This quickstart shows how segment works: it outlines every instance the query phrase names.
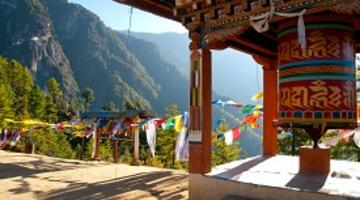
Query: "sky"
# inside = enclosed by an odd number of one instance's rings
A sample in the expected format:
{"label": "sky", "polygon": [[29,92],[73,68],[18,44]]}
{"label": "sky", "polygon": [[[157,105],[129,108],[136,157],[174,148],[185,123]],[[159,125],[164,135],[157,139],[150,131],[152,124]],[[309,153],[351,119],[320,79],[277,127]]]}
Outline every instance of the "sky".
{"label": "sky", "polygon": [[[113,29],[120,30],[128,30],[129,26],[130,7],[122,4],[117,3],[112,0],[69,0],[69,2],[75,3],[79,4],[97,14],[100,18],[105,24]],[[133,10],[131,31],[138,32],[149,32],[153,33],[172,32],[184,33],[188,31],[180,24],[180,23],[165,19],[157,16],[134,8]]]}

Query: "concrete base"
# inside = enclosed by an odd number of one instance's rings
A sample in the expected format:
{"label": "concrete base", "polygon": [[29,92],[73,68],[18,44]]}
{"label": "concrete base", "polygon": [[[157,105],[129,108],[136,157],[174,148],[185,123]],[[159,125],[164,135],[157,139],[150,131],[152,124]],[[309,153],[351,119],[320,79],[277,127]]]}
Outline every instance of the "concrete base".
{"label": "concrete base", "polygon": [[330,149],[315,149],[307,147],[302,147],[299,152],[300,166],[300,173],[307,174],[321,175],[325,175],[329,173],[330,169]]}
{"label": "concrete base", "polygon": [[299,173],[299,157],[285,156],[278,155],[273,157],[255,157],[237,161],[214,168],[212,172],[204,175],[194,174],[189,174],[189,198],[195,200],[223,200],[238,199],[291,200],[320,200],[324,199],[329,200],[345,200],[360,199],[360,163],[355,162],[339,161],[331,160],[331,166],[330,173],[325,175],[311,175]]}

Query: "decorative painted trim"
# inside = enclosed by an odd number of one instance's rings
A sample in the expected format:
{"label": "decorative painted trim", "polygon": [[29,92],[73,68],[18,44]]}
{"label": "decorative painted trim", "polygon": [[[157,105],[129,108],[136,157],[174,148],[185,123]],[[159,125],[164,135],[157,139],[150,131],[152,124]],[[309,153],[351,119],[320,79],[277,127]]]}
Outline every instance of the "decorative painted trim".
{"label": "decorative painted trim", "polygon": [[277,68],[280,70],[297,67],[304,66],[323,65],[339,65],[344,67],[355,68],[355,63],[354,61],[344,60],[305,60],[307,61],[303,61],[295,62],[291,63],[280,66]]}
{"label": "decorative painted trim", "polygon": [[[355,32],[355,29],[349,25],[345,24],[333,23],[320,23],[318,24],[309,24],[305,26],[306,30],[312,30],[329,29],[337,29],[350,31]],[[297,27],[294,27],[290,28],[283,30],[278,34],[278,38],[288,34],[297,32]]]}
{"label": "decorative painted trim", "polygon": [[343,75],[344,74],[334,75],[328,74],[320,75],[322,74],[314,75],[305,74],[303,75],[298,75],[295,77],[291,77],[279,78],[279,83],[283,83],[295,81],[314,80],[341,80],[352,81],[356,81],[356,80],[355,76],[347,74]]}

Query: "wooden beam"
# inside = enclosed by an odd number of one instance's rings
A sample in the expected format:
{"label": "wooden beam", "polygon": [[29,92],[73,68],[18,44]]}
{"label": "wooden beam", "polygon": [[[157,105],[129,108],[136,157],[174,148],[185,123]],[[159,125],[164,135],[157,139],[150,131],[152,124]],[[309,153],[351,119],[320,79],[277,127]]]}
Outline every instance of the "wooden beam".
{"label": "wooden beam", "polygon": [[225,42],[219,41],[215,42],[214,42],[207,44],[207,48],[213,50],[222,50],[227,48],[228,46]]}
{"label": "wooden beam", "polygon": [[241,36],[238,36],[231,39],[234,41],[235,41],[244,46],[258,50],[262,52],[267,55],[272,56],[276,56],[277,54],[277,52],[266,48],[260,45],[241,38]]}
{"label": "wooden beam", "polygon": [[174,20],[179,22],[182,20],[174,15],[174,8],[176,7],[172,7],[168,6],[160,1],[146,0],[140,0],[142,1],[136,0],[113,0],[119,3],[124,4],[135,7],[144,11],[149,12],[162,17]]}
{"label": "wooden beam", "polygon": [[229,47],[234,48],[232,49],[238,50],[242,52],[247,53],[251,55],[254,55],[261,56],[268,59],[272,60],[276,60],[277,58],[277,54],[276,56],[272,56],[260,51],[256,49],[251,48],[247,46],[245,46],[241,44],[236,41],[231,40],[227,40],[226,43],[228,46]]}
{"label": "wooden beam", "polygon": [[119,159],[119,140],[113,140],[114,150],[114,156],[113,161],[114,163],[118,163]]}
{"label": "wooden beam", "polygon": [[97,158],[98,160],[99,152],[99,137],[101,134],[102,129],[101,128],[97,128],[93,136],[93,146],[92,159],[96,160]]}

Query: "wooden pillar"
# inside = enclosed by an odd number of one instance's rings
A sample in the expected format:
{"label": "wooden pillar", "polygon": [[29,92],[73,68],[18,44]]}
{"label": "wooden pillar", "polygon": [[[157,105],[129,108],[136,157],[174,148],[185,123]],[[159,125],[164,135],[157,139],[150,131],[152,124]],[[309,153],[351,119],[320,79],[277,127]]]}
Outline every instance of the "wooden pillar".
{"label": "wooden pillar", "polygon": [[189,173],[203,174],[211,171],[211,138],[212,116],[211,117],[212,109],[212,88],[211,55],[211,51],[207,48],[200,49],[193,49],[191,53],[190,87],[190,133],[189,156]]}
{"label": "wooden pillar", "polygon": [[272,156],[276,155],[277,151],[277,136],[278,132],[276,127],[273,122],[278,118],[278,89],[277,79],[278,81],[277,65],[275,61],[265,59],[257,56],[253,56],[256,62],[263,65],[263,75],[264,79],[263,84],[263,93],[264,91],[263,105],[264,109],[263,114],[263,156]]}
{"label": "wooden pillar", "polygon": [[135,165],[136,166],[140,165],[139,158],[139,128],[138,126],[134,128],[132,128],[132,131],[134,131],[134,146],[133,159],[131,163],[131,165]]}
{"label": "wooden pillar", "polygon": [[113,140],[114,150],[114,152],[113,157],[114,155],[113,161],[114,163],[118,163],[119,159],[119,140]]}
{"label": "wooden pillar", "polygon": [[276,127],[272,122],[278,118],[278,95],[277,86],[278,88],[277,79],[277,70],[274,64],[273,64],[263,66],[264,78],[264,97],[263,101],[264,109],[264,117],[263,124],[264,122],[263,135],[263,155],[268,156],[272,156],[276,155],[277,151],[277,136],[278,132]]}
{"label": "wooden pillar", "polygon": [[101,134],[101,130],[103,129],[97,128],[93,136],[93,146],[92,159],[96,160],[97,158],[98,160],[99,152],[99,138]]}

